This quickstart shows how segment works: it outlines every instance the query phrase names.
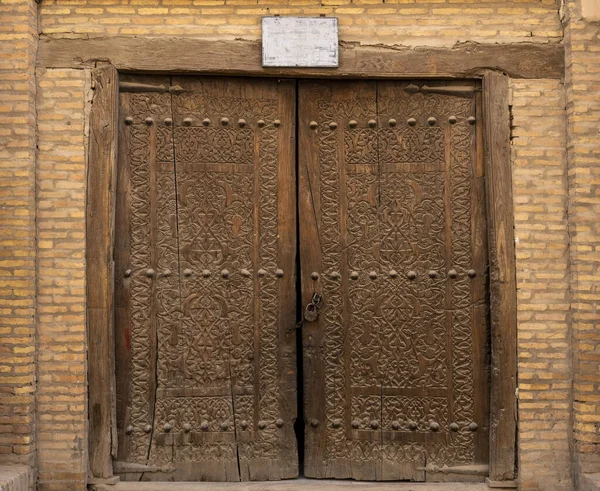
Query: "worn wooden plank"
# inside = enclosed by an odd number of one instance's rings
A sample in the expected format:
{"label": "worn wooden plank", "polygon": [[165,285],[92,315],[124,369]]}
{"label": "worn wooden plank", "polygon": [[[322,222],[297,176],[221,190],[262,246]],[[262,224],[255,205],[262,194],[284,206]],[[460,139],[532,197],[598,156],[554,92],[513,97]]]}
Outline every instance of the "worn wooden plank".
{"label": "worn wooden plank", "polygon": [[515,43],[509,44],[487,44],[465,43],[451,47],[400,47],[388,48],[373,46],[360,46],[350,43],[341,43],[338,68],[262,68],[261,43],[248,41],[219,41],[188,38],[165,38],[112,37],[88,39],[57,39],[45,37],[40,40],[37,60],[38,66],[49,68],[67,68],[89,66],[100,60],[108,60],[120,70],[131,71],[198,73],[300,77],[414,77],[418,76],[465,77],[482,75],[486,69],[494,69],[505,72],[514,78],[546,78],[561,79],[564,75],[564,47],[559,44]]}
{"label": "worn wooden plank", "polygon": [[[298,95],[299,107],[298,145],[302,150],[298,155],[298,193],[300,240],[299,250],[301,265],[300,273],[302,296],[302,307],[306,306],[311,300],[313,293],[322,291],[320,278],[313,280],[310,273],[321,271],[321,246],[319,240],[320,194],[320,184],[318,146],[319,138],[315,129],[310,127],[310,122],[318,120],[318,98],[326,99],[330,97],[330,90],[326,85],[316,82],[300,82]],[[312,322],[305,322],[302,328],[302,348],[304,383],[305,475],[312,477],[321,477],[318,472],[325,459],[327,431],[326,425],[319,424],[325,420],[324,370],[321,345],[323,337],[322,317]]]}
{"label": "worn wooden plank", "polygon": [[485,156],[482,94],[478,91],[475,98],[475,113],[476,121],[472,144],[471,181],[471,228],[472,232],[471,245],[473,268],[478,274],[472,279],[471,308],[474,378],[475,391],[477,395],[474,401],[474,418],[480,427],[474,436],[476,449],[475,462],[479,464],[487,464],[489,460],[490,373],[489,310],[489,289],[488,266],[489,266],[487,209],[485,189],[485,171],[484,164]]}
{"label": "worn wooden plank", "polygon": [[92,475],[99,478],[107,478],[112,476],[113,435],[115,426],[114,415],[114,385],[113,290],[114,267],[113,262],[114,210],[116,174],[117,133],[116,129],[118,86],[118,74],[114,66],[106,65],[92,70],[92,81],[94,93],[90,118],[90,133],[88,166],[86,232],[86,268],[88,333],[89,349],[88,353],[89,367],[88,375],[89,387],[89,464]]}
{"label": "worn wooden plank", "polygon": [[131,172],[128,156],[130,144],[128,136],[131,127],[124,124],[123,118],[130,113],[129,100],[129,95],[120,92],[120,111],[119,124],[117,173],[115,215],[115,252],[114,256],[115,262],[114,302],[115,316],[115,364],[116,380],[116,407],[118,435],[119,443],[117,457],[122,460],[126,458],[129,444],[129,437],[124,430],[127,425],[128,409],[130,403],[131,367],[131,273],[130,264],[131,238],[130,231],[131,223],[130,218],[131,194],[130,190]]}
{"label": "worn wooden plank", "polygon": [[491,346],[492,352],[491,385],[490,480],[510,480],[514,478],[515,441],[516,431],[516,285],[512,185],[510,153],[510,126],[508,77],[492,72],[485,75],[483,82],[484,116],[485,131],[487,200],[488,208],[491,299]]}

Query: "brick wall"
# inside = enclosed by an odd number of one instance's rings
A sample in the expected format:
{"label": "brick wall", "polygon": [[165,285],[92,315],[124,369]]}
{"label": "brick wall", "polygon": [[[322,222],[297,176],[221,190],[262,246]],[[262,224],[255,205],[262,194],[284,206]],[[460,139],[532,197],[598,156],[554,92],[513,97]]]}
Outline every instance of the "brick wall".
{"label": "brick wall", "polygon": [[341,40],[360,42],[364,44],[447,45],[465,41],[484,42],[559,42],[562,38],[562,30],[558,15],[558,0],[481,0],[309,0],[44,0],[41,9],[41,32],[49,36],[88,37],[144,35],[185,36],[226,39],[260,39],[260,20],[262,16],[275,14],[316,16],[321,14],[338,16]]}
{"label": "brick wall", "polygon": [[520,486],[522,490],[565,491],[572,489],[570,447],[571,387],[570,333],[569,257],[567,215],[566,120],[563,82],[552,80],[512,80],[511,85],[512,93],[513,135],[512,150],[518,301],[519,470]]}
{"label": "brick wall", "polygon": [[35,383],[34,368],[35,346],[35,216],[34,172],[35,150],[35,95],[34,60],[37,43],[37,9],[34,0],[0,0],[0,463],[15,462],[33,463],[34,457],[34,397]]}
{"label": "brick wall", "polygon": [[[86,115],[89,108],[89,73],[81,70],[38,70],[37,75],[37,115],[39,134],[39,155],[34,172],[36,86],[33,67],[38,25],[34,0],[0,0],[0,313],[0,460],[33,460],[35,273],[35,192],[37,188],[37,320],[38,344],[37,437],[40,490],[83,490],[87,460],[84,265]],[[576,0],[567,4],[566,41],[568,67],[566,92],[558,80],[512,81],[512,103],[515,127],[512,153],[517,244],[519,365],[519,469],[521,490],[570,491],[571,402],[569,281],[573,289],[573,336],[575,372],[574,437],[584,470],[600,470],[600,413],[599,340],[595,319],[600,235],[596,186],[599,155],[600,101],[596,101],[600,76],[600,26],[582,21]],[[556,0],[46,0],[41,3],[39,28],[44,36],[64,37],[141,36],[189,36],[225,39],[259,39],[261,15],[338,15],[341,39],[365,44],[450,45],[462,41],[489,42],[561,42],[563,33]],[[565,102],[568,108],[570,176],[567,183],[565,151]],[[570,226],[566,221],[567,190],[570,194]],[[569,257],[569,232],[575,241]]]}
{"label": "brick wall", "polygon": [[38,96],[37,100],[39,151],[37,165],[38,291],[37,302],[38,324],[38,375],[37,398],[38,423],[37,432],[39,483],[38,489],[64,491],[84,489],[87,463],[87,422],[85,303],[85,192],[86,162],[85,116],[88,108],[89,72],[81,70],[38,70]]}
{"label": "brick wall", "polygon": [[566,2],[565,15],[566,84],[568,123],[569,207],[570,234],[572,239],[571,254],[571,283],[573,302],[574,404],[574,422],[575,460],[581,467],[581,472],[600,472],[600,326],[598,313],[600,302],[600,192],[600,22],[592,23],[582,19],[580,0]]}

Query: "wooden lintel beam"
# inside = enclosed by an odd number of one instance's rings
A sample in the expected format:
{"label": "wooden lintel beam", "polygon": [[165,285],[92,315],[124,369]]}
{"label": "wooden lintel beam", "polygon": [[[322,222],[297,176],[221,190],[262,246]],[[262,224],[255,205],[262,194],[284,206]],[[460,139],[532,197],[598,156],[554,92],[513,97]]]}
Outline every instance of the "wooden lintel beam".
{"label": "wooden lintel beam", "polygon": [[42,68],[79,68],[93,65],[98,62],[109,62],[121,71],[130,72],[165,73],[197,73],[231,75],[296,77],[301,78],[325,77],[348,78],[392,78],[437,77],[459,78],[480,77],[487,71],[492,70],[504,73],[514,78],[540,78],[561,79],[564,75],[564,50],[562,45],[533,43],[491,44],[463,43],[452,47],[398,47],[360,46],[349,43],[340,43],[340,67],[333,68],[262,68],[261,45],[259,41],[219,41],[188,38],[167,38],[109,37],[86,39],[62,39],[43,37],[40,39],[37,63]]}

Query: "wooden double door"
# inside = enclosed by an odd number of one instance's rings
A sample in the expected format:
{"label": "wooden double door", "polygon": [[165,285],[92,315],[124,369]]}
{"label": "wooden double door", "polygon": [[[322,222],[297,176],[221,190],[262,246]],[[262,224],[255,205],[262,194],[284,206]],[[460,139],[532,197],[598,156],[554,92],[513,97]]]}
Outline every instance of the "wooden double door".
{"label": "wooden double door", "polygon": [[[482,480],[488,458],[488,320],[487,255],[483,169],[477,85],[469,82],[377,81],[307,81],[205,77],[128,78],[121,91],[115,270],[117,437],[115,471],[128,480],[277,480],[299,476],[375,480]],[[303,461],[299,462],[298,440],[304,444]],[[297,415],[299,393],[303,413]]]}

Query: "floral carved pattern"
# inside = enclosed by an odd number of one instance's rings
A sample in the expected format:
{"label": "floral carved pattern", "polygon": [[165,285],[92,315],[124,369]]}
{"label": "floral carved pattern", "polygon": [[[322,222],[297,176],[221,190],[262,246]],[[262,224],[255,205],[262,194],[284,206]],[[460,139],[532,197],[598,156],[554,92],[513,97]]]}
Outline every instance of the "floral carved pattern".
{"label": "floral carved pattern", "polygon": [[[276,99],[241,99],[217,97],[191,91],[181,94],[170,96],[151,94],[128,94],[126,135],[127,163],[130,169],[130,299],[130,328],[129,392],[124,424],[127,462],[148,463],[172,470],[174,479],[192,463],[217,462],[217,468],[198,467],[195,474],[223,480],[240,479],[231,472],[252,473],[248,459],[264,461],[281,459],[282,440],[280,405],[281,397],[279,318],[280,299],[278,270],[279,242],[279,194],[280,138]],[[189,126],[178,117],[182,114],[203,120],[240,119],[245,123],[226,128]],[[241,165],[250,170],[237,172]]]}
{"label": "floral carved pattern", "polygon": [[234,163],[253,165],[253,149],[254,135],[252,129],[235,129],[188,127],[176,127],[177,151],[177,162]]}
{"label": "floral carved pattern", "polygon": [[[472,181],[474,126],[466,119],[474,114],[474,99],[434,94],[410,94],[397,91],[395,97],[378,95],[376,100],[318,101],[319,228],[323,274],[321,280],[324,302],[322,306],[324,393],[327,433],[326,459],[331,462],[370,462],[382,460],[400,463],[455,465],[475,462],[475,438],[472,428],[475,416],[472,301],[473,280],[466,272],[473,268]],[[428,164],[421,168],[413,165],[402,168],[398,164]],[[346,299],[339,294],[348,291]]]}

